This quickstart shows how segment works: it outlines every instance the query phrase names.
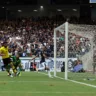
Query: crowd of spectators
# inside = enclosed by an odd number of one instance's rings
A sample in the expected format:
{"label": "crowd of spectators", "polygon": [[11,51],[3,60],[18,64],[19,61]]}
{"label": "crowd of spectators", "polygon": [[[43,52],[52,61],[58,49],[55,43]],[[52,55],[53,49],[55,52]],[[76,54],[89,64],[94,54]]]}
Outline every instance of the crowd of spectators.
{"label": "crowd of spectators", "polygon": [[[68,54],[69,58],[75,57],[73,58],[75,58],[79,56],[80,55],[84,55],[85,53],[90,51],[91,45],[90,40],[87,38],[77,35],[73,33],[69,33],[68,41],[69,39],[68,44]],[[63,34],[62,36],[60,36],[59,42],[57,42],[58,53],[57,56],[60,57],[64,57],[65,56],[65,52],[64,54],[65,50],[64,46],[65,46],[63,39],[64,40],[63,36],[64,38]]]}
{"label": "crowd of spectators", "polygon": [[[65,22],[65,20],[61,15],[60,17],[56,16],[56,17],[49,18],[47,17],[25,18],[20,18],[16,20],[12,20],[8,21],[1,20],[0,23],[0,38],[1,44],[6,38],[9,42],[9,48],[10,48],[9,52],[13,55],[19,54],[21,58],[22,57],[29,57],[36,54],[36,52],[39,52],[41,50],[43,46],[45,46],[47,50],[48,56],[53,57],[54,55],[54,42],[53,44],[54,37],[53,39],[54,28]],[[69,33],[69,47],[68,45],[69,51],[69,57],[76,57],[78,55],[83,55],[90,50],[90,42],[88,38],[82,37],[72,33]],[[64,37],[64,33],[63,36],[60,32],[61,35],[59,37],[59,42],[57,44],[57,57],[64,57],[65,47],[63,46],[65,46],[64,42],[65,38]]]}

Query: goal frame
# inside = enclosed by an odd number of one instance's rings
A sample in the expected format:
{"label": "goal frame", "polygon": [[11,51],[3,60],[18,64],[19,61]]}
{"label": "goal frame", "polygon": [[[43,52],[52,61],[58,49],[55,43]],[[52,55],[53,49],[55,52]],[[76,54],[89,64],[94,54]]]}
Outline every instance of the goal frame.
{"label": "goal frame", "polygon": [[[88,25],[78,24],[71,24],[67,22],[69,21],[66,22],[58,27],[54,29],[54,77],[56,77],[56,60],[57,62],[56,58],[57,60],[56,55],[56,51],[57,53],[56,49],[57,45],[56,47],[56,36],[57,38],[56,34],[58,31],[62,33],[65,33],[65,42],[64,40],[65,44],[65,59],[64,57],[65,61],[65,66],[64,79],[67,80],[68,80],[68,33],[70,32],[74,34],[76,34],[89,39],[90,41],[91,46],[90,57],[89,55],[83,58],[79,56],[78,59],[82,60],[82,61],[84,64],[84,68],[86,71],[90,71],[93,69],[89,66],[91,62],[92,64],[93,62],[93,52],[94,54],[93,50],[94,42],[93,43],[94,35],[94,30],[96,32],[92,27],[92,25]],[[90,33],[91,34],[87,34],[85,33],[89,31]],[[91,29],[89,30],[87,30],[88,28]],[[91,30],[92,32],[90,32],[90,31]],[[89,57],[91,58],[88,58]]]}
{"label": "goal frame", "polygon": [[[65,73],[64,76],[66,81],[68,78],[68,22],[65,22],[65,23],[58,27],[54,29],[54,77],[56,77],[56,58],[57,60],[56,55],[56,32],[59,31],[62,33],[64,33],[65,30]],[[66,27],[63,29],[61,28]]]}

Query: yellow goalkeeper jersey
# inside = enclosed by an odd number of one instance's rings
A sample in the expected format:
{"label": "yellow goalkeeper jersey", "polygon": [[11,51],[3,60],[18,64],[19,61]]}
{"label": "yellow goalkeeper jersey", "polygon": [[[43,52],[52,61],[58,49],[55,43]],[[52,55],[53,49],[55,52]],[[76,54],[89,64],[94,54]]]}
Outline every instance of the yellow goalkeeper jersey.
{"label": "yellow goalkeeper jersey", "polygon": [[0,49],[0,53],[5,55],[1,57],[3,58],[2,59],[10,58],[9,57],[8,47],[4,48],[6,47],[1,47]]}

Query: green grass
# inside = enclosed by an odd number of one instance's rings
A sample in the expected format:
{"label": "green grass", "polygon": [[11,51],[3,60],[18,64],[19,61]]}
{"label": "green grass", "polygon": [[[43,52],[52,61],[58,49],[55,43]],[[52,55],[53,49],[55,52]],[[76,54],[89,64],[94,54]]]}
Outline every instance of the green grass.
{"label": "green grass", "polygon": [[[78,84],[68,81],[63,80],[56,78],[50,78],[46,75],[35,72],[24,72],[23,71],[22,76],[18,77],[14,77],[12,78],[7,76],[6,73],[7,72],[0,72],[0,96],[96,96],[96,88],[89,87],[84,85]],[[90,81],[92,82],[96,84],[96,82]]]}
{"label": "green grass", "polygon": [[[89,72],[81,73],[75,73],[69,72],[68,75],[68,79],[72,80],[76,80],[77,81],[86,83],[95,85],[96,87],[96,74],[88,73]],[[66,73],[62,72],[58,72],[57,75],[58,76],[62,78],[64,78],[64,74]]]}

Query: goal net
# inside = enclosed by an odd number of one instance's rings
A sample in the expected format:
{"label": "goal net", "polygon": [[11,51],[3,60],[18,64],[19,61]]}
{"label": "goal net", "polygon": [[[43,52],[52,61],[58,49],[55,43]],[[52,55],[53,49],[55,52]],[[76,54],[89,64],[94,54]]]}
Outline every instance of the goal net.
{"label": "goal net", "polygon": [[67,22],[65,22],[65,23],[58,27],[54,29],[54,76],[58,77],[59,78],[67,80],[67,79],[83,81],[86,80],[95,80],[95,62],[96,57],[95,50],[94,35],[96,30],[96,26],[94,25],[71,24],[70,24]]}

